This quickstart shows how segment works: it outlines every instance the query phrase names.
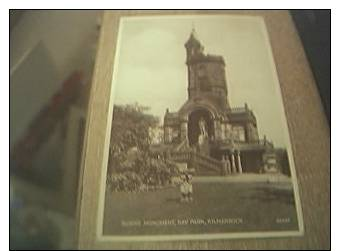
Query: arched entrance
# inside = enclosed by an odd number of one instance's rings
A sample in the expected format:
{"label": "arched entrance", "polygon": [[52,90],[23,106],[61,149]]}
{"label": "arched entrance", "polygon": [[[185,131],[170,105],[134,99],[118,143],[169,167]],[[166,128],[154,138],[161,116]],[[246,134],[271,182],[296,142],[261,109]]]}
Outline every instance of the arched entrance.
{"label": "arched entrance", "polygon": [[199,136],[203,134],[205,134],[207,138],[208,139],[212,139],[210,138],[214,136],[214,128],[213,117],[211,113],[207,110],[203,108],[198,108],[193,111],[189,114],[188,121],[188,137],[189,145],[192,146],[197,146],[199,142]]}

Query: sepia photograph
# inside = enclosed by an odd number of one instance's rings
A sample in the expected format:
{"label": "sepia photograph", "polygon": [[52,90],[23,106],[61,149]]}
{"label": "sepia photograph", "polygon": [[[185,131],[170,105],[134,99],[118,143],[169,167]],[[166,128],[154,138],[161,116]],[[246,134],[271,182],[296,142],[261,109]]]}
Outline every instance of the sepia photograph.
{"label": "sepia photograph", "polygon": [[103,166],[98,165],[102,175],[98,214],[97,235],[104,240],[159,240],[299,236],[303,235],[303,220],[292,150],[279,81],[264,20],[258,16],[232,15],[176,15],[168,16],[120,17],[114,67]]}

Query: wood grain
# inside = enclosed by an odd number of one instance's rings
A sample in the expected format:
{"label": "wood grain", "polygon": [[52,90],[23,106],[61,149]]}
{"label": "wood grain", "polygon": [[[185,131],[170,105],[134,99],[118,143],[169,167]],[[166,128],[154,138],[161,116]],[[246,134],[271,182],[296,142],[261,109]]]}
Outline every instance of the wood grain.
{"label": "wood grain", "polygon": [[[79,236],[78,247],[82,249],[190,249],[330,249],[330,132],[311,70],[298,35],[288,11],[161,11],[135,11],[106,11],[104,15],[90,99],[84,146],[82,171],[78,203]],[[162,14],[226,14],[259,15],[264,17],[271,43],[284,101],[284,105],[290,133],[300,193],[305,229],[305,235],[301,237],[257,239],[219,240],[207,241],[146,242],[132,243],[109,243],[96,241],[95,237],[100,177],[100,171],[103,155],[106,123],[108,118],[109,100],[119,17],[135,15],[159,15]]]}

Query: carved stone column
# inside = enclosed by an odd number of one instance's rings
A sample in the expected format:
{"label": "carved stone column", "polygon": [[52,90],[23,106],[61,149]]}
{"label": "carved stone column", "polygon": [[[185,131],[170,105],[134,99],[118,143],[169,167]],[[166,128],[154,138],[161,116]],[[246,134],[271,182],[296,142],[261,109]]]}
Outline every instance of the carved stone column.
{"label": "carved stone column", "polygon": [[216,140],[220,139],[220,125],[218,120],[217,117],[214,121],[214,134],[215,132],[214,139]]}
{"label": "carved stone column", "polygon": [[234,152],[232,152],[231,155],[231,167],[232,173],[236,173],[237,172],[236,169],[235,159]]}
{"label": "carved stone column", "polygon": [[232,173],[230,159],[228,155],[226,155],[227,169],[227,173],[230,174]]}
{"label": "carved stone column", "polygon": [[224,140],[226,138],[225,133],[225,125],[222,121],[221,126],[221,139]]}
{"label": "carved stone column", "polygon": [[241,160],[240,151],[237,151],[237,158],[238,168],[238,172],[241,173],[243,172],[242,167]]}

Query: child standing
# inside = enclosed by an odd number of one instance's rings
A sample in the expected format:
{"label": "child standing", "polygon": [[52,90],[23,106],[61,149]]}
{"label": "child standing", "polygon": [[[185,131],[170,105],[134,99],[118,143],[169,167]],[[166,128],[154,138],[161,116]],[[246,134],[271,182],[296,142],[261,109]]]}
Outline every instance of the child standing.
{"label": "child standing", "polygon": [[192,176],[189,174],[185,174],[181,176],[181,180],[182,182],[180,186],[181,198],[181,202],[189,202],[193,200],[193,187],[191,182]]}

